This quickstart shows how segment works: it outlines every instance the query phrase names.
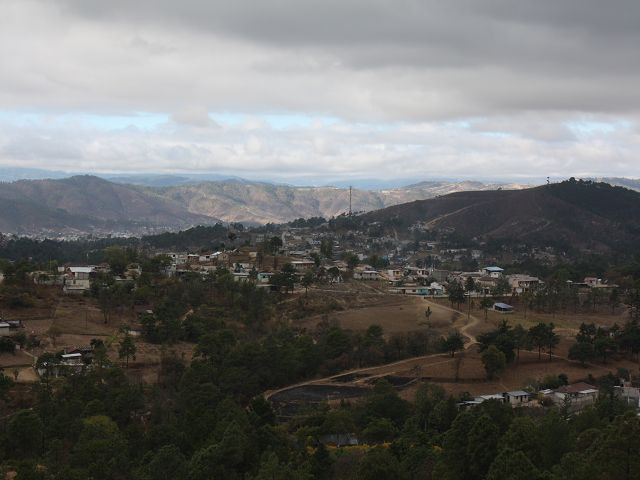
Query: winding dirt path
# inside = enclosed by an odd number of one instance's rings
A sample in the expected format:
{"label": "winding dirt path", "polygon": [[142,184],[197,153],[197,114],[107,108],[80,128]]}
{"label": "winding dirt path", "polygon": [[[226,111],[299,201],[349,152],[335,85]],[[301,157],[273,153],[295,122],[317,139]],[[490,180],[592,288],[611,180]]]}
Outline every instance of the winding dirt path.
{"label": "winding dirt path", "polygon": [[[370,372],[366,379],[391,375],[399,371],[405,370],[407,366],[418,361],[434,358],[443,358],[443,362],[433,363],[434,366],[454,361],[454,358],[448,358],[448,354],[439,353],[407,358],[394,362],[375,366],[353,369],[337,373],[328,377],[317,379],[308,380],[274,390],[269,390],[264,392],[264,396],[267,400],[273,396],[282,392],[307,385],[324,384],[345,385],[333,379],[339,376],[353,374],[366,374]],[[460,333],[465,336],[468,340],[465,344],[464,349],[466,350],[477,344],[477,338],[468,331],[481,322],[475,315],[471,315],[468,322],[459,329]],[[442,305],[427,300],[427,305],[433,310],[445,310],[459,315],[464,319],[467,313]],[[351,382],[352,384],[361,383],[365,378],[357,381]],[[378,370],[385,370],[380,374]]]}
{"label": "winding dirt path", "polygon": [[[475,336],[468,331],[477,325],[482,321],[473,315],[470,315],[466,324],[458,329],[462,335],[463,335],[469,340],[465,344],[465,349],[467,349],[476,344],[477,344],[477,340]],[[426,303],[432,311],[441,310],[447,311],[459,315],[459,318],[466,318],[468,313],[427,300]]]}

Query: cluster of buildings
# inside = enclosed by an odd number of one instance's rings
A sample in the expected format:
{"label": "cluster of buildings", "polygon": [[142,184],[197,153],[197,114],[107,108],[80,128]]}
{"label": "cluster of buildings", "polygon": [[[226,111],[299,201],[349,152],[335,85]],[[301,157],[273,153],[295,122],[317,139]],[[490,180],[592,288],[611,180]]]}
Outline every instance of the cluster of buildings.
{"label": "cluster of buildings", "polygon": [[[108,264],[104,263],[99,265],[83,265],[79,266],[71,265],[59,267],[55,273],[44,271],[36,271],[31,273],[34,283],[39,285],[60,286],[64,294],[83,294],[91,289],[91,279],[100,273],[110,273],[110,268]],[[133,280],[142,273],[139,264],[129,264],[123,275],[116,278],[116,281],[124,282]]]}
{"label": "cluster of buildings", "polygon": [[[524,407],[556,406],[565,408],[571,413],[579,412],[587,407],[595,404],[600,394],[599,388],[585,382],[578,382],[553,389],[546,389],[538,391],[530,391],[518,390],[477,396],[472,400],[468,400],[460,403],[459,407],[463,409],[472,408],[488,400],[495,400],[515,408]],[[614,387],[614,395],[630,406],[640,411],[640,382],[621,379],[621,385]]]}

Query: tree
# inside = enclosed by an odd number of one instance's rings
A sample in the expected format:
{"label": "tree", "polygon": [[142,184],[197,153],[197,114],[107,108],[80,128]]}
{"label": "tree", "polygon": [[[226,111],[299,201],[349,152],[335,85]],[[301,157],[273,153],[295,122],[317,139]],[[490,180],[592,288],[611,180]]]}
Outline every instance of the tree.
{"label": "tree", "polygon": [[531,480],[535,480],[540,478],[540,472],[526,455],[521,451],[517,451],[509,447],[500,451],[491,465],[486,480],[520,480],[524,479]]}
{"label": "tree", "polygon": [[620,303],[620,296],[619,292],[617,288],[615,288],[611,290],[609,297],[609,307],[610,305],[612,315],[615,314],[615,310],[618,306]]}
{"label": "tree", "polygon": [[309,294],[308,293],[308,288],[313,284],[314,280],[314,276],[312,272],[306,272],[303,276],[300,282],[301,284],[305,289],[305,295]]}
{"label": "tree", "polygon": [[174,445],[166,445],[159,448],[156,452],[150,451],[143,461],[146,465],[142,468],[145,474],[145,480],[181,480],[186,478],[186,460],[179,448]]}
{"label": "tree", "polygon": [[456,331],[451,332],[447,337],[442,339],[443,345],[443,349],[447,352],[449,352],[451,357],[454,357],[456,351],[461,351],[464,347],[464,338],[459,331],[455,330]]}
{"label": "tree", "polygon": [[541,353],[543,348],[550,347],[549,354],[551,359],[551,348],[558,344],[559,338],[553,331],[554,327],[553,323],[549,324],[541,322],[529,329],[529,337],[533,345],[538,349],[539,359],[541,359]]}
{"label": "tree", "polygon": [[345,257],[345,262],[346,260],[348,271],[352,271],[356,268],[359,263],[359,259],[356,255],[352,253],[348,253]]}
{"label": "tree", "polygon": [[520,349],[525,349],[529,346],[530,342],[529,335],[528,333],[521,324],[517,324],[512,330],[511,334],[516,351],[516,359],[519,360]]}
{"label": "tree", "polygon": [[568,358],[572,360],[580,361],[581,365],[584,367],[589,360],[594,357],[594,346],[589,342],[582,341],[578,341],[570,347]]}
{"label": "tree", "polygon": [[272,236],[274,237],[271,237],[268,243],[268,249],[269,251],[272,255],[276,255],[282,247],[283,243],[280,237],[276,236]]}
{"label": "tree", "polygon": [[507,279],[501,276],[497,281],[496,284],[492,290],[492,294],[496,296],[502,296],[511,293],[512,289]]}
{"label": "tree", "polygon": [[124,273],[127,266],[131,259],[128,254],[129,252],[123,248],[115,246],[106,248],[104,253],[109,264],[112,274],[116,276],[122,276]]}
{"label": "tree", "polygon": [[3,374],[1,368],[0,371],[0,399],[5,399],[6,396],[9,391],[14,384],[14,381],[11,380],[11,378]]}
{"label": "tree", "polygon": [[323,238],[321,241],[320,249],[320,253],[327,259],[329,260],[333,258],[333,239],[329,238]]}
{"label": "tree", "polygon": [[8,436],[11,440],[10,444],[18,456],[25,456],[37,453],[42,444],[43,434],[43,424],[40,418],[35,412],[28,410],[21,410],[9,419],[7,432]]}
{"label": "tree", "polygon": [[473,277],[469,276],[466,278],[465,285],[465,290],[468,294],[476,290],[476,285]]}
{"label": "tree", "polygon": [[491,345],[482,353],[481,359],[489,380],[493,379],[494,375],[504,370],[506,363],[506,359],[504,353],[497,348],[493,345]]}
{"label": "tree", "polygon": [[484,310],[485,320],[489,319],[488,318],[488,311],[493,305],[493,300],[487,297],[483,297],[481,301],[480,302],[480,307]]}
{"label": "tree", "polygon": [[92,478],[98,480],[108,480],[116,478],[126,478],[128,463],[127,455],[128,451],[128,446],[116,423],[109,417],[102,415],[85,418],[82,422],[82,428],[79,439],[75,446],[72,456],[72,463],[87,474],[83,478]]}
{"label": "tree", "polygon": [[62,334],[62,331],[60,327],[54,323],[49,327],[49,328],[47,332],[48,334],[51,338],[54,346],[56,346],[57,341],[58,337]]}
{"label": "tree", "polygon": [[640,470],[640,419],[634,414],[628,414],[617,418],[606,430],[604,435],[594,447],[594,451],[591,456],[592,461],[597,473],[593,478],[629,480],[636,479]]}
{"label": "tree", "polygon": [[593,344],[593,348],[596,354],[601,355],[603,363],[606,363],[607,358],[610,353],[614,352],[617,346],[615,340],[611,338],[607,335],[601,335],[596,338]]}
{"label": "tree", "polygon": [[553,354],[553,350],[558,344],[560,339],[558,335],[554,331],[555,327],[553,323],[548,323],[547,327],[545,339],[545,346],[548,350],[549,360],[551,360]]}
{"label": "tree", "polygon": [[515,342],[512,328],[511,328],[506,320],[503,320],[496,329],[482,334],[478,335],[477,339],[480,345],[481,352],[483,351],[491,345],[493,345],[504,353],[507,362],[512,362],[515,358]]}
{"label": "tree", "polygon": [[495,457],[498,443],[500,436],[500,432],[497,425],[487,414],[480,416],[476,421],[470,431],[468,436],[467,459],[469,466],[470,478],[484,478]]}
{"label": "tree", "polygon": [[447,288],[449,301],[451,302],[452,308],[455,303],[458,307],[464,302],[465,298],[464,293],[464,289],[460,282],[455,280],[450,282]]}
{"label": "tree", "polygon": [[103,316],[105,324],[108,324],[111,318],[113,312],[117,304],[116,301],[116,297],[112,288],[108,286],[101,286],[98,291],[98,304]]}
{"label": "tree", "polygon": [[356,480],[379,480],[383,479],[394,480],[398,480],[406,478],[402,469],[401,465],[396,457],[387,449],[380,447],[376,447],[368,452],[361,461],[356,476]]}
{"label": "tree", "polygon": [[131,356],[135,361],[136,346],[132,337],[127,332],[124,337],[120,344],[118,354],[120,359],[125,358],[127,368],[128,366],[128,361]]}

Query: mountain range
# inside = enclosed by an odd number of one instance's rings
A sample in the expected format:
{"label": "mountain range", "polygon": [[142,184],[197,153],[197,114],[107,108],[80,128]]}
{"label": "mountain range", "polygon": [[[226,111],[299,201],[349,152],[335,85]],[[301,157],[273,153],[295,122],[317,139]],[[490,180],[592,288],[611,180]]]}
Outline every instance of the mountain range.
{"label": "mountain range", "polygon": [[[121,234],[134,235],[187,228],[199,224],[212,224],[220,221],[250,224],[283,223],[298,218],[338,216],[349,211],[349,189],[336,187],[304,187],[236,179],[191,183],[169,178],[165,186],[159,175],[151,182],[154,186],[115,182],[94,176],[83,175],[59,179],[21,180],[0,184],[0,232],[28,235],[41,234]],[[351,193],[352,211],[366,213],[366,219],[385,219],[395,216],[406,226],[420,221],[432,227],[454,229],[467,236],[483,238],[534,238],[547,241],[568,242],[588,248],[603,248],[615,241],[627,242],[637,224],[636,219],[640,211],[639,194],[626,188],[614,188],[604,183],[574,181],[533,188],[519,184],[490,184],[468,181],[460,182],[426,181],[399,188],[376,190],[353,189]],[[613,183],[640,190],[640,181],[627,179],[605,179]],[[588,230],[596,227],[599,232],[615,232],[611,239],[607,233],[600,236],[593,236]]]}
{"label": "mountain range", "polygon": [[[302,217],[330,217],[349,211],[349,189],[334,187],[302,187],[234,179],[196,183],[180,183],[167,186],[146,186],[115,182],[94,176],[83,175],[60,179],[20,180],[0,184],[0,201],[4,206],[0,211],[0,231],[5,233],[34,234],[45,232],[103,233],[110,230],[136,234],[163,229],[168,230],[188,227],[197,224],[210,224],[220,221],[252,224],[281,223]],[[478,190],[492,190],[498,188],[524,188],[517,184],[489,184],[468,182],[423,182],[401,188],[374,191],[354,189],[351,194],[352,211],[369,211],[418,199],[431,198],[457,191]]]}

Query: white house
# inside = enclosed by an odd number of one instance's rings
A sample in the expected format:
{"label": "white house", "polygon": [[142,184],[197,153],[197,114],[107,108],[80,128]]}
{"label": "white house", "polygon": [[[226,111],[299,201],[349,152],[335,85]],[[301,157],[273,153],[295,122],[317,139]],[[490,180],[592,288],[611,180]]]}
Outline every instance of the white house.
{"label": "white house", "polygon": [[81,294],[89,290],[91,285],[90,282],[91,275],[95,272],[95,266],[86,266],[76,267],[72,266],[65,269],[65,275],[63,289],[64,294]]}
{"label": "white house", "polygon": [[0,322],[0,337],[10,335],[10,324],[6,322]]}
{"label": "white house", "polygon": [[507,403],[509,403],[512,407],[525,406],[529,404],[530,398],[529,393],[521,390],[511,391],[503,393]]}
{"label": "white house", "polygon": [[61,357],[61,361],[60,363],[64,365],[80,365],[84,362],[82,362],[82,357],[81,353],[70,353],[68,354],[62,354]]}
{"label": "white house", "polygon": [[377,280],[381,277],[379,277],[379,273],[375,270],[356,270],[353,274],[353,278],[357,280]]}
{"label": "white house", "polygon": [[296,260],[291,262],[291,264],[297,272],[302,272],[310,269],[314,267],[315,266],[315,262],[311,260]]}

